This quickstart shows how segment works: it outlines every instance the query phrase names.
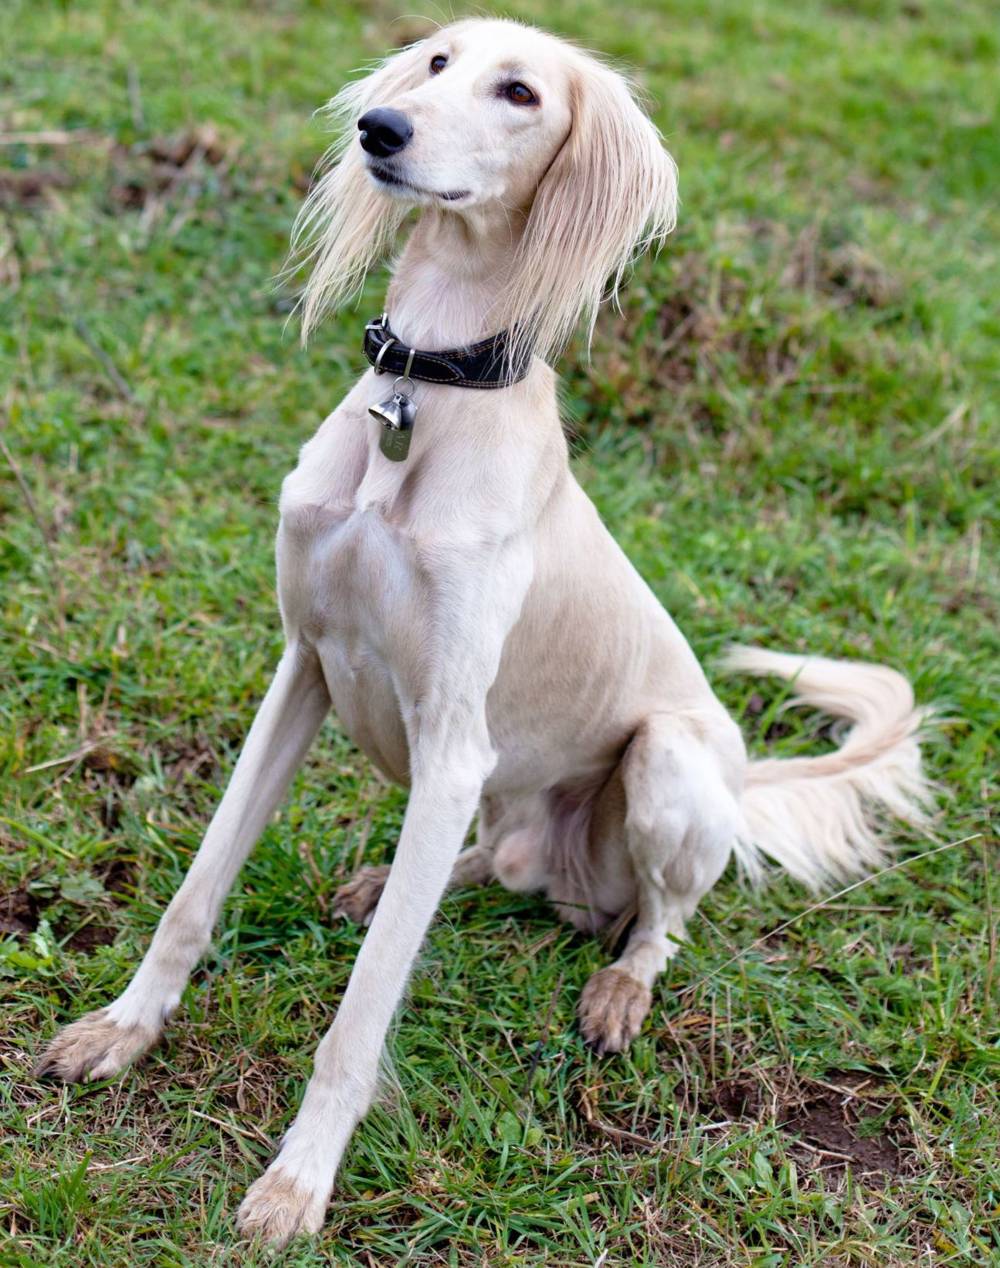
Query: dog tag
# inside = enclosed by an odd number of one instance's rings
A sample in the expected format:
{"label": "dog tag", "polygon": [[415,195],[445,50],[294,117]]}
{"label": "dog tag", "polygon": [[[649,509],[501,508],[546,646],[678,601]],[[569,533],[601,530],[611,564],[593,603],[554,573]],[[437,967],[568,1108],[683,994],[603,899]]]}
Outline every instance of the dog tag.
{"label": "dog tag", "polygon": [[[382,424],[379,447],[382,454],[392,461],[405,461],[409,452],[416,411],[416,407],[411,395],[401,390],[399,386],[394,385],[395,389],[391,397],[370,407],[368,413]],[[401,384],[401,380],[397,380],[397,385]]]}

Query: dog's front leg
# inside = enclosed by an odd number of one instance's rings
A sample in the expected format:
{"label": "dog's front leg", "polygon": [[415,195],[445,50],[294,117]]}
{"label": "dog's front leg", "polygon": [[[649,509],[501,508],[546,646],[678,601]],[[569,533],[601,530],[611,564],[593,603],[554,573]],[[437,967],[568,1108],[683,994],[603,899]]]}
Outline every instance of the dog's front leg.
{"label": "dog's front leg", "polygon": [[517,616],[530,578],[529,556],[523,547],[510,546],[470,568],[468,560],[444,571],[437,558],[433,588],[437,600],[420,635],[427,641],[431,679],[415,690],[410,725],[411,793],[392,868],[332,1026],[318,1047],[313,1072],[300,1109],[272,1166],[249,1190],[237,1217],[242,1232],[282,1246],[298,1232],[320,1229],[339,1165],[352,1132],[374,1097],[384,1040],[428,927],[436,911],[496,757],[486,726],[486,695],[496,675],[504,641]]}

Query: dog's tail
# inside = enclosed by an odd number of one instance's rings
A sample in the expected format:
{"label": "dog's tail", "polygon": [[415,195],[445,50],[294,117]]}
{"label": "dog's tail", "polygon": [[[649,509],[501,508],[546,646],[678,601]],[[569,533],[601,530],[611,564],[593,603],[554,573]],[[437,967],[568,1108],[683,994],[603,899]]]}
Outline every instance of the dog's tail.
{"label": "dog's tail", "polygon": [[922,770],[918,733],[930,710],[916,707],[911,686],[903,676],[886,666],[811,658],[739,646],[729,651],[722,667],[733,672],[776,676],[794,683],[798,695],[789,703],[810,705],[851,724],[838,750],[821,756],[750,761],[742,803],[747,836],[737,844],[737,859],[750,878],[760,877],[760,852],[772,858],[793,877],[814,891],[871,872],[886,862],[887,848],[878,830],[890,816],[927,831],[933,790]]}

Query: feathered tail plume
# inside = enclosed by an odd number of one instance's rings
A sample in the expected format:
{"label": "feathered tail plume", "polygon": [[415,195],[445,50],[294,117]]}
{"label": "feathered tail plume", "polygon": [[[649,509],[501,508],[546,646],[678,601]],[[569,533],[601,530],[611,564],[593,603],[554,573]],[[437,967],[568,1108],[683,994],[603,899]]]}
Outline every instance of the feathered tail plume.
{"label": "feathered tail plume", "polygon": [[822,756],[756,760],[749,764],[742,803],[748,838],[737,845],[737,858],[749,876],[760,876],[759,851],[773,859],[794,878],[814,891],[871,872],[885,863],[888,849],[878,834],[882,821],[892,816],[926,831],[933,797],[931,786],[922,772],[918,733],[930,711],[916,706],[911,687],[904,677],[888,667],[799,656],[740,646],[729,651],[722,668],[739,673],[776,676],[794,683],[798,693],[792,704],[806,704],[853,723],[839,750]]}

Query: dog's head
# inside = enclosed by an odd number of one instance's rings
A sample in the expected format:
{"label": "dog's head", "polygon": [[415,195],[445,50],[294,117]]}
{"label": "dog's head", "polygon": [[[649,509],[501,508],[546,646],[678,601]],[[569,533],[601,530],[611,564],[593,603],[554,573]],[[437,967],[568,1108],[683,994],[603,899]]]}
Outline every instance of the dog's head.
{"label": "dog's head", "polygon": [[372,99],[375,104],[357,120],[364,165],[378,188],[407,202],[443,206],[460,212],[477,207],[503,206],[512,210],[527,209],[543,174],[567,140],[573,123],[572,74],[565,45],[548,36],[510,22],[470,21],[448,27],[398,56],[385,69],[390,79]]}
{"label": "dog's head", "polygon": [[469,20],[449,26],[387,60],[373,74],[344,88],[330,106],[346,126],[334,166],[316,187],[303,213],[299,234],[312,241],[314,267],[304,301],[304,330],[357,287],[366,269],[391,241],[407,209],[416,205],[471,219],[501,211],[496,221],[510,227],[512,260],[509,282],[497,305],[496,323],[520,328],[543,356],[558,349],[583,313],[591,325],[608,279],[614,292],[632,255],[673,228],[676,206],[676,171],[654,125],[640,108],[626,80],[597,59],[545,33],[509,21]]}

